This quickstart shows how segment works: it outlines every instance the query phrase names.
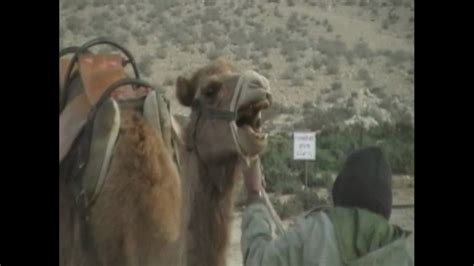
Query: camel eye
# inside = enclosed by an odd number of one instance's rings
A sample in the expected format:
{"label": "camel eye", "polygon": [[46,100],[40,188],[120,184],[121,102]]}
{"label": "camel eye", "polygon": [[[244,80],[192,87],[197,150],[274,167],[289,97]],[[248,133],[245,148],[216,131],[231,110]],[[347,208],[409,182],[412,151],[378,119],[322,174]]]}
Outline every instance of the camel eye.
{"label": "camel eye", "polygon": [[204,95],[207,97],[212,97],[216,95],[222,86],[221,82],[213,81],[205,88]]}

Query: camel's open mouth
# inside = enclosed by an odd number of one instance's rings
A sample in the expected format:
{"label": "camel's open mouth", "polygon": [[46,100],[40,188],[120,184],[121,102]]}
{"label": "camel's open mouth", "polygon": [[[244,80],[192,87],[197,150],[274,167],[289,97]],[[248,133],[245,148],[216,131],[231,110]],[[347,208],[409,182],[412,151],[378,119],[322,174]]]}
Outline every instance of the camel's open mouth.
{"label": "camel's open mouth", "polygon": [[270,101],[267,99],[263,100],[259,100],[242,105],[238,110],[236,123],[240,130],[241,129],[249,132],[258,139],[265,139],[267,134],[262,132],[261,111],[270,107],[271,105]]}

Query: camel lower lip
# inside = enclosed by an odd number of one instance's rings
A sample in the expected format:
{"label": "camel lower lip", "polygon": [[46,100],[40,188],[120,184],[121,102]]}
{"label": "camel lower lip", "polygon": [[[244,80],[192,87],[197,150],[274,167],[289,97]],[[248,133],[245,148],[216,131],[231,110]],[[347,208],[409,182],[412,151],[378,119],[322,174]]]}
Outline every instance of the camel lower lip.
{"label": "camel lower lip", "polygon": [[266,145],[267,141],[267,133],[262,132],[261,117],[261,111],[270,107],[271,103],[267,98],[262,100],[255,101],[240,106],[238,110],[238,117],[236,121],[237,129],[238,127],[239,142],[244,153],[248,156],[253,156],[257,155],[262,152]]}
{"label": "camel lower lip", "polygon": [[249,132],[250,133],[256,138],[260,140],[261,139],[265,139],[267,137],[267,133],[262,132],[258,132],[253,128],[249,125],[244,125],[240,127],[242,129]]}

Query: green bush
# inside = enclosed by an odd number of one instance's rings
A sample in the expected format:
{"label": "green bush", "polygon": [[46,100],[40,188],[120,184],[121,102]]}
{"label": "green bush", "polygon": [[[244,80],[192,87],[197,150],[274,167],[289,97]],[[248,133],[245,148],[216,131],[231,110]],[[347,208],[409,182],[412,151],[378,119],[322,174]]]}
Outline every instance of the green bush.
{"label": "green bush", "polygon": [[316,192],[309,189],[305,189],[307,190],[302,190],[298,191],[295,196],[295,200],[301,203],[303,210],[308,210],[312,208],[313,208],[321,203],[321,200]]}
{"label": "green bush", "polygon": [[280,134],[276,134],[269,137],[266,151],[261,158],[263,167],[264,174],[266,181],[267,189],[272,192],[291,192],[301,185],[298,180],[299,170],[295,169],[292,151],[292,143],[290,138],[287,134],[281,133]]}
{"label": "green bush", "polygon": [[[414,174],[414,128],[408,124],[399,123],[394,125],[384,124],[368,129],[357,126],[342,128],[328,126],[317,136],[317,144],[316,161],[307,162],[307,169],[308,187],[320,186],[328,188],[332,187],[333,180],[330,173],[338,173],[348,154],[357,149],[369,146],[379,146],[385,154],[394,174]],[[305,166],[303,161],[293,161],[293,140],[291,134],[279,133],[269,136],[267,149],[261,158],[267,185],[267,190],[271,192],[288,193],[298,192],[304,183],[305,175]],[[335,109],[326,113],[319,111],[306,111],[303,123],[306,128],[313,130],[310,123],[317,125],[323,117],[328,119],[328,125],[335,120],[339,121],[346,111]],[[293,127],[298,128],[297,123]]]}
{"label": "green bush", "polygon": [[331,176],[330,172],[315,171],[314,170],[309,173],[311,173],[308,178],[308,186],[311,187],[318,187],[331,188],[333,184],[333,180]]}

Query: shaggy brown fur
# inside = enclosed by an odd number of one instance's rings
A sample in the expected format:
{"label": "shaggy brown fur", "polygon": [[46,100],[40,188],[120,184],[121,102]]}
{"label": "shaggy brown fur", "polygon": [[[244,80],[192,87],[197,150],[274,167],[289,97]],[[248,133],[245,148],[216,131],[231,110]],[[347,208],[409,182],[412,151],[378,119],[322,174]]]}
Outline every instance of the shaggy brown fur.
{"label": "shaggy brown fur", "polygon": [[[232,194],[236,178],[240,173],[241,169],[237,151],[231,135],[228,122],[221,120],[197,120],[193,116],[185,131],[185,139],[195,141],[191,150],[184,146],[180,147],[179,156],[181,163],[181,181],[170,155],[166,152],[161,139],[157,138],[152,129],[139,114],[131,112],[122,112],[122,120],[121,131],[112,162],[102,190],[92,210],[91,221],[92,236],[97,246],[98,257],[102,265],[161,265],[224,266],[226,249],[229,241],[229,229],[232,211]],[[180,76],[177,81],[177,97],[183,105],[190,106],[196,98],[205,95],[207,108],[226,109],[230,102],[239,76],[231,64],[222,60],[217,61],[195,72],[190,80]],[[60,185],[60,265],[96,265],[91,259],[91,254],[85,253],[81,246],[80,223],[67,179],[71,165],[76,161],[73,155],[61,164]],[[213,96],[208,96],[215,88],[213,83],[221,87]],[[196,126],[196,139],[190,137]]]}
{"label": "shaggy brown fur", "polygon": [[[101,265],[169,265],[167,254],[179,237],[181,214],[181,182],[175,165],[161,140],[146,122],[141,115],[131,111],[123,112],[121,130],[112,162],[102,190],[95,204],[91,210],[91,231],[96,245]],[[80,265],[81,257],[88,257],[81,253],[73,257],[71,253],[81,249],[79,235],[74,229],[78,229],[79,221],[71,200],[71,194],[67,185],[62,180],[67,180],[64,175],[60,180],[60,227],[61,265]],[[93,265],[88,262],[84,265]]]}
{"label": "shaggy brown fur", "polygon": [[[238,155],[231,137],[228,122],[220,120],[201,120],[197,127],[194,150],[183,149],[180,154],[183,159],[182,168],[186,212],[184,218],[188,222],[186,237],[187,265],[197,266],[202,265],[220,266],[225,265],[225,258],[229,237],[229,226],[231,221],[232,207],[232,194],[236,177],[240,173]],[[235,69],[229,62],[218,60],[195,72],[189,80],[180,76],[177,81],[177,97],[183,105],[190,106],[195,98],[206,93],[211,82],[221,82],[224,76],[228,77],[235,73]],[[208,99],[209,106],[213,108],[227,108],[233,94],[234,87],[222,87],[213,99]],[[196,120],[195,116],[190,121],[186,130],[187,139],[192,141],[190,136],[194,130]]]}

